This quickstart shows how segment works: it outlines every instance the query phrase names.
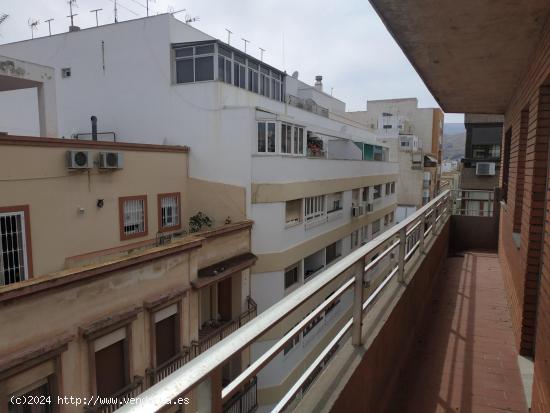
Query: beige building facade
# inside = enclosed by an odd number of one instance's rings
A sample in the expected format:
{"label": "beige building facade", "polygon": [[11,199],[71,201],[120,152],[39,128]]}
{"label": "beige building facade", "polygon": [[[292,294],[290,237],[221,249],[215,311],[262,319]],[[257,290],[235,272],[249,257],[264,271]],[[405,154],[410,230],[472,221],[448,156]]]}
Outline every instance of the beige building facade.
{"label": "beige building facade", "polygon": [[[0,338],[0,411],[25,412],[16,401],[33,396],[50,399],[52,412],[82,412],[83,400],[95,396],[134,397],[254,317],[257,307],[250,297],[250,268],[257,259],[250,251],[251,222],[244,215],[244,192],[242,188],[187,179],[188,147],[68,140],[0,135],[0,303],[0,320],[4,333]],[[249,361],[249,351],[245,350],[226,365],[221,373],[225,382],[231,380]],[[85,411],[112,412],[112,404],[97,400]],[[187,222],[196,222],[198,212],[214,221],[210,226],[188,226]],[[80,403],[59,403],[58,396],[80,397]],[[190,398],[191,407],[198,410],[200,402],[194,393]]]}

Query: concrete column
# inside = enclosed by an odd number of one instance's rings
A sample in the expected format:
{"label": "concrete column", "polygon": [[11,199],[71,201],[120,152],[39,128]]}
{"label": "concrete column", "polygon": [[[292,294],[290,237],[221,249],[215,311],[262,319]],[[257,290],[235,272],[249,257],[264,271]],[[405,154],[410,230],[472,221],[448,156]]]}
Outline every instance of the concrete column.
{"label": "concrete column", "polygon": [[54,82],[45,82],[37,87],[39,123],[40,131],[40,136],[47,137],[58,137],[57,122],[56,99],[55,86]]}

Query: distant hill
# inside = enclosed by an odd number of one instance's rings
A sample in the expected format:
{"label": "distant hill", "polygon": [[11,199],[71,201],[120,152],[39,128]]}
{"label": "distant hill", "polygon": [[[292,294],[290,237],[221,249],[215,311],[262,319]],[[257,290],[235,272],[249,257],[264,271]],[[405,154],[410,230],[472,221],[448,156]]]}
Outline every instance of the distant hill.
{"label": "distant hill", "polygon": [[466,133],[464,124],[460,123],[445,123],[444,125],[442,149],[442,159],[459,160],[464,157]]}

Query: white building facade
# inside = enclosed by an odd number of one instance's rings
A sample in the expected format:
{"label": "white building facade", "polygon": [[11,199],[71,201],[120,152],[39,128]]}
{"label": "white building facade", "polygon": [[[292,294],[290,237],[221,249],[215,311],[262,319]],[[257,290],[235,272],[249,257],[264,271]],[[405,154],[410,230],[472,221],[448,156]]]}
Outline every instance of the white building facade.
{"label": "white building facade", "polygon": [[[257,258],[249,283],[244,283],[261,312],[349,252],[394,224],[399,167],[387,144],[380,143],[376,133],[345,117],[345,104],[322,91],[321,80],[311,86],[191,27],[167,14],[0,46],[0,54],[53,67],[56,73],[57,125],[58,137],[90,138],[90,116],[97,116],[99,138],[142,143],[189,145],[189,176],[195,179],[243,187],[245,191],[247,216],[253,220],[252,249]],[[266,410],[287,391],[292,378],[301,373],[323,345],[330,330],[337,328],[348,314],[351,297],[345,296],[306,330],[258,376],[258,399],[262,410]],[[266,347],[294,325],[291,321],[274,327],[272,332],[252,347],[252,357],[258,357]],[[18,133],[15,125],[24,123],[25,112],[3,113],[0,124],[7,132]],[[311,298],[296,315],[296,322],[305,317],[312,307],[325,299],[325,295]],[[18,117],[18,123],[7,121],[10,116]],[[211,217],[219,221],[232,217]],[[26,124],[26,131],[34,126]]]}

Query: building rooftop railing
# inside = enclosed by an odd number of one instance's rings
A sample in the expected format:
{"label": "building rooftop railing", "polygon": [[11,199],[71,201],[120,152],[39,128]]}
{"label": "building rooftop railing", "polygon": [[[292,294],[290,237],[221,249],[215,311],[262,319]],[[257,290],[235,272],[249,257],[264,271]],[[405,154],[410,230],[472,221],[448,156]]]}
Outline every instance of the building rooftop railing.
{"label": "building rooftop railing", "polygon": [[[173,373],[141,394],[139,403],[124,405],[119,411],[123,413],[148,413],[161,411],[167,402],[181,397],[200,385],[209,383],[213,396],[206,406],[199,406],[199,411],[217,411],[244,387],[276,356],[317,317],[318,317],[348,290],[353,290],[352,317],[331,337],[330,341],[306,370],[292,385],[290,389],[271,411],[282,412],[295,401],[296,396],[309,386],[315,372],[327,363],[330,369],[330,358],[343,339],[351,335],[352,345],[359,346],[362,340],[362,321],[365,314],[394,278],[404,285],[414,257],[420,258],[433,243],[442,227],[446,224],[451,214],[452,199],[449,191],[445,191],[409,217],[343,258],[265,311],[223,340],[217,343]],[[340,287],[259,357],[227,386],[222,389],[220,370],[225,363],[238,353],[246,348],[335,280],[341,281]],[[391,262],[383,271],[378,271],[382,260]],[[370,280],[368,274],[376,271],[375,280]],[[367,289],[369,285],[376,285],[375,290]],[[374,283],[364,283],[367,278]]]}

